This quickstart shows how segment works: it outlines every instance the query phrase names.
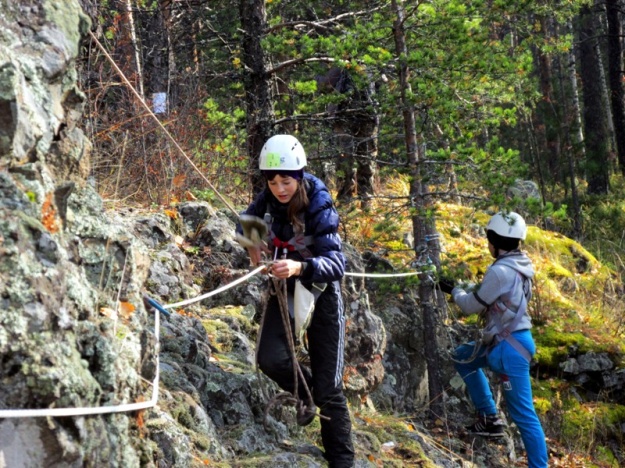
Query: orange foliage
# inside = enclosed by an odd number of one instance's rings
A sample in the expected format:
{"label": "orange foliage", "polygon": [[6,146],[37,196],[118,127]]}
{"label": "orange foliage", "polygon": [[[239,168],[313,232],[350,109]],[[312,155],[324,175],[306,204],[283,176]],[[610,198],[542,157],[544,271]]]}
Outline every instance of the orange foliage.
{"label": "orange foliage", "polygon": [[167,216],[174,220],[177,219],[178,215],[177,211],[169,209],[165,209],[164,212]]}
{"label": "orange foliage", "polygon": [[51,233],[55,233],[59,230],[57,221],[56,210],[53,204],[52,199],[52,193],[48,193],[43,204],[42,209],[42,223],[47,230]]}
{"label": "orange foliage", "polygon": [[120,302],[119,309],[119,314],[122,319],[126,320],[130,319],[130,318],[132,314],[135,310],[135,306],[128,302]]}
{"label": "orange foliage", "polygon": [[172,180],[172,185],[177,188],[181,187],[184,183],[186,179],[186,175],[182,174],[178,174],[180,175],[176,175]]}

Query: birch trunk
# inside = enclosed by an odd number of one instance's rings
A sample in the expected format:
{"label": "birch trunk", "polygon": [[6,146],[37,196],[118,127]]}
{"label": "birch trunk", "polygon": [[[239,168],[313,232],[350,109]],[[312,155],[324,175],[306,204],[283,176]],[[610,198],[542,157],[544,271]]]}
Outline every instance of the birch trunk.
{"label": "birch trunk", "polygon": [[125,0],[124,4],[125,8],[124,17],[125,22],[128,28],[127,31],[132,47],[134,54],[136,77],[136,84],[137,90],[142,99],[144,99],[144,91],[142,66],[140,48],[137,38],[135,23],[132,5],[132,0]]}
{"label": "birch trunk", "polygon": [[[576,56],[577,47],[573,46],[568,54],[568,78],[571,91],[571,100],[572,108],[571,108],[573,123],[573,141],[576,150],[581,158],[585,157],[584,139],[581,109],[580,103],[579,90],[576,66],[577,61]],[[573,34],[573,27],[571,21],[567,25],[567,29]]]}

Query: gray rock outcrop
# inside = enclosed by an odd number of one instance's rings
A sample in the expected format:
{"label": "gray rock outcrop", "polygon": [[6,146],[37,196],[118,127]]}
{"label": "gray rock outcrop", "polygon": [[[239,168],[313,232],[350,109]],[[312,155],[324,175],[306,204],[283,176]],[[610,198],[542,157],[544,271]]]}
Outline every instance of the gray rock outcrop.
{"label": "gray rock outcrop", "polygon": [[[154,373],[142,373],[142,360],[154,351],[153,328],[142,305],[141,289],[147,275],[149,262],[146,249],[120,225],[110,221],[99,197],[85,181],[89,170],[89,143],[78,126],[85,95],[77,88],[75,63],[81,38],[91,25],[75,0],[33,2],[2,2],[0,9],[0,258],[0,410],[106,406],[135,402],[149,394]],[[95,465],[137,466],[142,455],[133,435],[137,432],[134,413],[97,417],[0,419],[0,466],[75,466]],[[122,302],[127,315],[118,314]]]}

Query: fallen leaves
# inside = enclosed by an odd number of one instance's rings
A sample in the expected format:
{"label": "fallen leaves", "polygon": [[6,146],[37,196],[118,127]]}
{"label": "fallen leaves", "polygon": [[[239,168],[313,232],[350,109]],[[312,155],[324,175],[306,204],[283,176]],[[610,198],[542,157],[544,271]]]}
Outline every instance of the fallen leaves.
{"label": "fallen leaves", "polygon": [[166,215],[173,220],[176,220],[178,217],[178,213],[176,210],[170,209],[165,209],[163,210]]}
{"label": "fallen leaves", "polygon": [[52,199],[53,193],[47,193],[46,197],[42,206],[42,223],[47,230],[51,233],[55,233],[59,231],[56,209],[54,206]]}
{"label": "fallen leaves", "polygon": [[129,321],[133,314],[136,309],[134,305],[128,302],[120,301],[119,305],[117,310],[109,307],[100,307],[100,314],[112,320],[121,319],[125,324]]}

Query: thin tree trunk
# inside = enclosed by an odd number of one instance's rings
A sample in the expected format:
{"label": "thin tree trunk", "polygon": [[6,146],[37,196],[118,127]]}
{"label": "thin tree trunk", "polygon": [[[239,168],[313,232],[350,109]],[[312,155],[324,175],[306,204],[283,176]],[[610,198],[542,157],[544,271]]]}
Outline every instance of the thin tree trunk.
{"label": "thin tree trunk", "polygon": [[271,135],[274,116],[270,78],[267,73],[266,60],[261,42],[266,26],[265,0],[240,0],[239,4],[241,27],[243,31],[242,48],[243,64],[245,68],[244,83],[247,118],[246,126],[248,134],[247,143],[252,190],[253,196],[264,189],[264,182],[258,168],[259,155],[263,145]]}
{"label": "thin tree trunk", "polygon": [[580,74],[583,87],[583,115],[586,155],[585,166],[589,194],[607,194],[609,186],[608,156],[609,150],[609,141],[607,117],[603,103],[603,93],[601,81],[596,78],[601,66],[600,58],[597,54],[596,39],[596,29],[593,10],[587,6],[583,6],[580,12]]}
{"label": "thin tree trunk", "polygon": [[603,0],[595,0],[595,8],[591,10],[593,13],[592,18],[595,37],[593,38],[593,42],[597,59],[598,67],[599,83],[601,91],[601,102],[606,112],[607,125],[609,149],[614,149],[615,145],[615,132],[614,123],[610,106],[610,100],[608,88],[608,80],[605,73],[604,60],[600,44],[599,37],[603,37],[606,29],[603,19],[603,15],[598,12],[603,12],[604,6]]}
{"label": "thin tree trunk", "polygon": [[[444,170],[444,174],[448,175],[448,187],[447,191],[451,201],[457,204],[461,203],[460,197],[458,193],[457,179],[456,172],[454,166],[450,160],[449,162],[445,164]],[[436,131],[441,139],[443,148],[449,153],[450,147],[449,140],[443,136],[445,136],[441,127],[437,124],[435,127]]]}
{"label": "thin tree trunk", "polygon": [[362,107],[362,112],[358,112],[360,124],[356,133],[355,132],[356,140],[355,154],[357,165],[357,183],[361,200],[361,208],[365,209],[369,207],[369,200],[374,194],[374,186],[377,173],[377,169],[375,161],[378,154],[378,143],[379,117],[376,106],[374,105],[375,97],[375,84],[371,81],[366,84],[367,89],[363,91],[359,94],[363,97],[362,101],[357,104]]}
{"label": "thin tree trunk", "polygon": [[128,27],[128,34],[133,48],[135,65],[137,90],[139,94],[143,99],[145,95],[144,91],[142,65],[140,49],[137,38],[134,17],[132,6],[132,0],[125,0],[124,5],[125,11],[123,16]]}
{"label": "thin tree trunk", "polygon": [[339,104],[335,111],[337,118],[334,125],[334,131],[340,153],[337,159],[337,169],[343,176],[337,183],[337,199],[343,201],[350,201],[356,196],[361,197],[361,208],[366,209],[369,205],[369,200],[374,193],[375,180],[377,175],[377,167],[375,161],[378,151],[377,141],[379,125],[379,117],[374,98],[375,92],[375,84],[371,81],[365,83],[363,87],[359,87],[346,70],[341,70],[335,67],[325,75],[317,78],[320,85],[330,85],[337,92],[346,96],[345,100]]}
{"label": "thin tree trunk", "polygon": [[610,99],[615,135],[615,140],[619,165],[621,173],[625,175],[625,95],[622,80],[622,56],[621,35],[622,31],[620,15],[621,2],[618,0],[606,0],[606,11],[608,34],[608,67],[610,94]]}
{"label": "thin tree trunk", "polygon": [[166,114],[168,110],[168,89],[170,65],[169,64],[169,52],[170,48],[169,39],[169,11],[171,7],[170,0],[160,0],[157,8],[149,13],[147,33],[149,39],[146,41],[145,54],[146,59],[145,68],[145,73],[148,80],[148,92],[152,100],[152,109],[155,114]]}
{"label": "thin tree trunk", "polygon": [[[559,183],[562,179],[560,159],[560,142],[559,135],[560,119],[554,102],[553,89],[552,85],[553,81],[553,73],[552,58],[547,54],[538,49],[536,52],[537,56],[539,79],[542,98],[537,108],[536,117],[539,122],[538,128],[544,141],[545,147],[544,155],[547,154],[547,165],[554,182]],[[551,34],[551,29],[546,18],[542,17],[540,20],[542,28],[546,35]]]}
{"label": "thin tree trunk", "polygon": [[172,77],[174,77],[176,72],[176,62],[175,49],[172,42],[172,18],[173,0],[161,0],[161,4],[160,8],[163,16],[163,20],[165,27],[167,54],[167,74],[165,90],[167,97],[167,109],[169,110],[172,104]]}
{"label": "thin tree trunk", "polygon": [[567,162],[568,173],[571,189],[571,195],[573,215],[573,237],[579,240],[582,232],[581,227],[581,215],[575,173],[575,167],[576,151],[571,142],[571,129],[575,120],[575,116],[569,111],[569,98],[566,92],[566,81],[569,75],[567,62],[564,66],[561,60],[559,63],[558,80],[560,84],[560,96],[562,96],[562,109],[564,117],[564,129],[565,151]]}
{"label": "thin tree trunk", "polygon": [[535,136],[538,132],[536,131],[532,120],[533,114],[529,114],[526,121],[527,125],[526,127],[527,133],[527,142],[529,149],[532,165],[536,171],[536,176],[538,177],[541,196],[542,205],[545,205],[547,196],[546,191],[545,178],[543,174],[542,163],[540,155],[539,146]]}
{"label": "thin tree trunk", "polygon": [[[577,47],[573,47],[569,52],[568,57],[568,72],[569,84],[571,88],[572,109],[571,109],[574,126],[574,137],[573,142],[575,146],[575,153],[579,155],[582,160],[585,158],[585,154],[583,128],[581,107],[580,105],[579,90],[576,67],[576,62],[577,62],[575,54]],[[573,27],[571,22],[568,22],[567,28],[572,35],[573,33]]]}
{"label": "thin tree trunk", "polygon": [[[412,175],[410,190],[410,198],[414,204],[415,213],[412,218],[415,247],[420,253],[419,263],[424,266],[430,261],[438,268],[440,264],[440,250],[437,233],[433,218],[425,215],[431,204],[431,200],[421,182],[420,157],[419,152],[414,108],[408,97],[411,92],[409,68],[404,57],[408,56],[404,27],[404,10],[402,0],[392,0],[391,4],[395,15],[393,30],[399,69],[401,101],[404,126],[404,134],[407,158]],[[430,400],[430,413],[433,418],[442,417],[446,412],[441,397],[443,390],[441,371],[442,367],[439,352],[440,347],[434,342],[434,346],[429,346],[424,349],[428,372],[428,388]],[[419,275],[419,299],[423,316],[423,331],[427,343],[437,336],[437,331],[440,322],[438,310],[435,306],[434,282],[429,272],[424,272]]]}

